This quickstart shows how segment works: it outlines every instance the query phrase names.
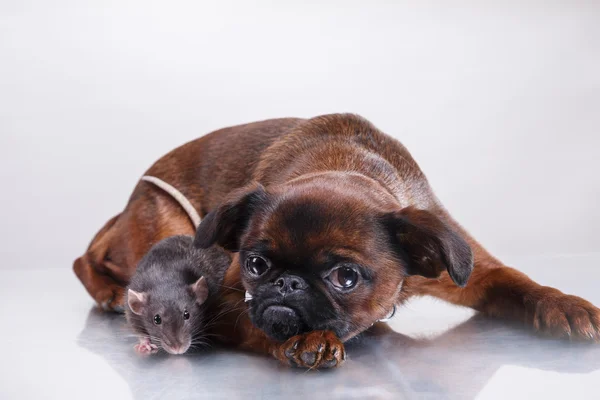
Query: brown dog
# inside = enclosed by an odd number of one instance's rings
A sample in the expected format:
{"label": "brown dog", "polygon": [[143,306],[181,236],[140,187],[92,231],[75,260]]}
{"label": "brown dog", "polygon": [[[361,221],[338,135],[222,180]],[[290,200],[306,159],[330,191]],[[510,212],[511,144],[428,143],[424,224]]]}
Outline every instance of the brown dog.
{"label": "brown dog", "polygon": [[[205,248],[215,243],[237,253],[224,281],[220,333],[240,347],[273,353],[278,359],[305,367],[329,367],[339,365],[345,357],[343,343],[394,311],[396,305],[415,295],[430,295],[481,311],[487,315],[518,320],[547,335],[600,341],[600,310],[584,300],[538,284],[492,257],[451,218],[436,198],[415,161],[400,143],[379,131],[367,121],[354,115],[327,115],[308,120],[292,119],[271,120],[224,129],[182,146],[163,157],[147,172],[177,187],[205,217],[197,232],[195,245]],[[193,226],[175,200],[147,182],[139,182],[124,212],[111,220],[96,236],[86,254],[75,262],[74,270],[96,301],[106,309],[118,309],[122,304],[123,289],[141,256],[156,242],[174,234],[193,234]],[[244,289],[252,296],[249,308],[241,306]]]}

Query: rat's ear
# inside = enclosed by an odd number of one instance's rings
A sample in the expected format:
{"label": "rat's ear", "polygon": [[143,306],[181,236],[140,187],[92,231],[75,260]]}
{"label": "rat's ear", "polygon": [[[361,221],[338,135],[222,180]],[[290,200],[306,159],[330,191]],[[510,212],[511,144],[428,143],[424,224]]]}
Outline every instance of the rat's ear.
{"label": "rat's ear", "polygon": [[393,245],[399,256],[406,264],[407,273],[411,275],[419,275],[431,278],[437,278],[446,269],[452,279],[460,288],[465,286],[473,269],[473,257],[471,249],[467,242],[445,222],[429,211],[417,209],[413,207],[407,207],[398,212],[386,214],[384,220],[390,232]]}
{"label": "rat's ear", "polygon": [[191,285],[191,288],[196,297],[196,302],[200,305],[204,303],[208,297],[209,293],[208,286],[206,280],[204,276],[201,276],[195,283]]}
{"label": "rat's ear", "polygon": [[128,304],[133,313],[137,315],[141,315],[145,306],[147,303],[147,297],[146,293],[142,292],[137,292],[129,288],[127,298]]}
{"label": "rat's ear", "polygon": [[194,242],[194,246],[198,248],[207,248],[216,243],[227,250],[235,252],[239,250],[239,240],[247,226],[251,216],[255,212],[266,205],[268,200],[268,196],[262,185],[256,183],[251,185],[237,190],[231,193],[227,200],[205,216],[197,230]]}

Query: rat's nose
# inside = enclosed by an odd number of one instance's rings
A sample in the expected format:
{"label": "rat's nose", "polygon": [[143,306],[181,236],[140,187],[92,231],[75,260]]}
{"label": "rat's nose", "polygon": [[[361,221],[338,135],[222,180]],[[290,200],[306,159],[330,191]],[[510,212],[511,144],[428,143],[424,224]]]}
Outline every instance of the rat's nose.
{"label": "rat's nose", "polygon": [[168,353],[176,355],[185,353],[188,349],[189,345],[182,344],[178,343],[179,342],[173,344],[165,342],[163,342],[163,346],[164,348]]}
{"label": "rat's nose", "polygon": [[278,287],[280,293],[285,294],[291,293],[297,291],[306,290],[308,287],[308,285],[304,279],[298,276],[294,275],[288,275],[287,274],[280,276],[276,281],[275,279],[274,285]]}

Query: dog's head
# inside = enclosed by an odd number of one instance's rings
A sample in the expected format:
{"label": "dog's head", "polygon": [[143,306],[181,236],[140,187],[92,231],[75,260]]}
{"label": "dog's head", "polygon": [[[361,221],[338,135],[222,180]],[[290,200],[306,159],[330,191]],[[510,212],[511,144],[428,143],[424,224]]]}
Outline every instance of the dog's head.
{"label": "dog's head", "polygon": [[217,243],[232,251],[238,251],[243,285],[251,295],[250,314],[253,323],[274,339],[282,341],[296,334],[314,330],[333,330],[341,339],[347,339],[365,330],[377,320],[385,317],[393,308],[404,278],[409,275],[420,275],[434,278],[446,270],[457,285],[464,285],[472,270],[472,254],[469,246],[450,226],[430,212],[409,207],[401,210],[394,198],[372,181],[358,175],[339,173],[328,173],[299,179],[283,185],[266,188],[256,185],[238,191],[204,219],[197,232],[195,243],[201,248]]}

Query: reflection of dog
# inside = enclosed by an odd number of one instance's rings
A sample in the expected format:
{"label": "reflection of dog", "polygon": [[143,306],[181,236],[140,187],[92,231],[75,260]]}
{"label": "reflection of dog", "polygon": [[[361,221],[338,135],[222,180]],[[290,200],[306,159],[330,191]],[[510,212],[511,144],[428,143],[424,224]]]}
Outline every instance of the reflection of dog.
{"label": "reflection of dog", "polygon": [[[342,341],[355,336],[392,311],[395,305],[411,296],[427,294],[482,311],[489,315],[522,321],[545,334],[599,340],[600,310],[584,300],[535,283],[523,274],[505,266],[489,254],[450,217],[433,194],[422,172],[405,148],[360,117],[349,115],[330,115],[307,120],[273,120],[220,130],[169,153],[147,172],[177,186],[206,217],[197,231],[196,244],[203,248],[215,243],[238,253],[223,285],[248,291],[253,296],[249,315],[260,331],[247,322],[244,315],[236,315],[230,324],[242,328],[228,335],[246,347],[272,352],[278,358],[304,366],[323,367],[338,365],[345,356]],[[159,191],[140,182],[124,212],[99,233],[85,256],[75,262],[75,271],[97,301],[112,309],[121,302],[121,286],[129,279],[135,263],[152,242],[173,234],[189,233],[193,228],[175,202]],[[223,292],[223,300],[231,306],[244,298],[240,291]],[[282,346],[273,344],[288,339]]]}
{"label": "reflection of dog", "polygon": [[[544,340],[538,340],[527,332],[509,327],[496,321],[477,316],[433,339],[415,340],[388,329],[385,324],[378,324],[347,347],[352,356],[348,362],[334,374],[305,374],[293,369],[281,369],[261,357],[230,352],[220,349],[176,357],[160,354],[155,358],[138,357],[130,350],[135,340],[123,338],[128,326],[122,316],[91,310],[77,341],[81,347],[98,355],[126,381],[135,399],[153,398],[159,389],[165,398],[189,398],[191,393],[214,399],[251,399],[265,397],[266,391],[273,398],[305,399],[309,390],[311,399],[380,398],[388,399],[415,398],[473,399],[480,393],[501,366],[510,365],[566,373],[588,373],[600,369],[600,347]],[[222,382],[237,382],[234,386]]]}

